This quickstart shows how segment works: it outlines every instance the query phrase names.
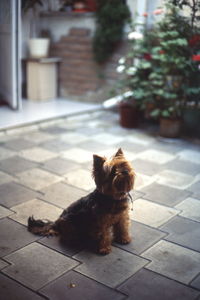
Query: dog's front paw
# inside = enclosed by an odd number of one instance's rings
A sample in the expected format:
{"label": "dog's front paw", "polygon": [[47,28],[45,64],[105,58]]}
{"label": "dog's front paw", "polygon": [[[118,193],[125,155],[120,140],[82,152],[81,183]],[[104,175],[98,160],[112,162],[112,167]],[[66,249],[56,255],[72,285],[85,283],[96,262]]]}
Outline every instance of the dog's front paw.
{"label": "dog's front paw", "polygon": [[111,247],[103,247],[105,248],[100,248],[98,251],[98,253],[102,255],[106,255],[110,253],[111,251]]}
{"label": "dog's front paw", "polygon": [[119,237],[115,239],[115,242],[123,245],[129,244],[131,241],[132,240],[131,237],[127,236],[129,237]]}

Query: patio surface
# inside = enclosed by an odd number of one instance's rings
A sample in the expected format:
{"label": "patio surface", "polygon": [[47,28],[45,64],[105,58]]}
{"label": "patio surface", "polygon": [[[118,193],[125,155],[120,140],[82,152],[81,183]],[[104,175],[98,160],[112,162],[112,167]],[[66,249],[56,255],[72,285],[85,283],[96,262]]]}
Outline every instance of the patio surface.
{"label": "patio surface", "polygon": [[[144,300],[185,300],[200,299],[200,145],[180,139],[172,140],[161,139],[150,131],[139,129],[127,130],[118,126],[118,114],[107,111],[98,111],[39,124],[0,132],[0,271],[0,300],[54,299],[93,300],[127,299]],[[69,204],[92,190],[95,186],[91,177],[92,154],[112,155],[120,147],[122,147],[126,155],[132,162],[137,175],[135,189],[132,194],[134,198],[133,209],[130,213],[132,221],[132,231],[133,241],[125,247],[114,243],[112,253],[106,256],[100,256],[82,248],[69,248],[60,244],[58,238],[42,238],[29,233],[26,228],[27,217],[33,215],[37,218],[56,219]]]}

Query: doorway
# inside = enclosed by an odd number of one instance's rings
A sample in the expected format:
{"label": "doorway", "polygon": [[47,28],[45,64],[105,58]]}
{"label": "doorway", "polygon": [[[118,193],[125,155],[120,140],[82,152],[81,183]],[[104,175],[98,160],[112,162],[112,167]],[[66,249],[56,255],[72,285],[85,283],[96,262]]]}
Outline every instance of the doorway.
{"label": "doorway", "polygon": [[21,52],[20,42],[21,26],[21,0],[1,0],[0,3],[0,99],[8,104],[12,109],[17,110],[21,108],[21,68],[20,64]]}

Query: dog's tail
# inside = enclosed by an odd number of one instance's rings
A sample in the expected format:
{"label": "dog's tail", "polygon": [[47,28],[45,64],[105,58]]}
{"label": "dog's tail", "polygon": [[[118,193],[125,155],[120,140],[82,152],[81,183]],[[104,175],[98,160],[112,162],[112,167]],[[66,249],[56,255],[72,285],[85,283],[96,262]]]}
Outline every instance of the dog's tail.
{"label": "dog's tail", "polygon": [[33,233],[38,235],[47,236],[58,235],[59,233],[54,222],[49,221],[35,220],[33,217],[33,216],[28,218],[28,231],[32,232]]}

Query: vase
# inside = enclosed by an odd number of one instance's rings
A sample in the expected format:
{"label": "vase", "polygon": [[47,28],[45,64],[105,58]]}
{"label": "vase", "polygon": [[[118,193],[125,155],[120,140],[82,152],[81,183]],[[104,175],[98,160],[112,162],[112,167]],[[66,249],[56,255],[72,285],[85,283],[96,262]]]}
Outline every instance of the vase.
{"label": "vase", "polygon": [[138,123],[139,119],[138,114],[139,113],[137,108],[133,105],[131,105],[127,103],[120,103],[119,105],[120,123],[121,126],[127,128],[136,128],[138,127]]}
{"label": "vase", "polygon": [[180,136],[182,127],[182,120],[178,118],[176,119],[164,118],[160,118],[160,122],[159,135],[163,137],[170,138],[176,138]]}
{"label": "vase", "polygon": [[46,38],[33,38],[29,40],[29,49],[30,57],[33,58],[41,58],[46,57],[48,56],[50,41],[50,39]]}

